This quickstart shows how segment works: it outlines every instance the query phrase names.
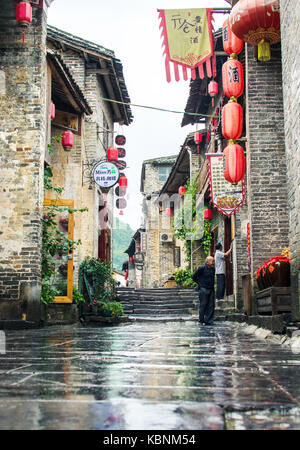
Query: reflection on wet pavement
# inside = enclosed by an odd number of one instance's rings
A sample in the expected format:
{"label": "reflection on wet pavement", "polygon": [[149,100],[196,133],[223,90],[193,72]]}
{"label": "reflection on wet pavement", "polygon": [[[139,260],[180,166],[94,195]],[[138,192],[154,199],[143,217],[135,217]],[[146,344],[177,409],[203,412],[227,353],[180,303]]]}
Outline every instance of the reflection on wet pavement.
{"label": "reflection on wet pavement", "polygon": [[197,322],[161,322],[125,324],[109,327],[91,327],[73,326],[51,327],[38,330],[6,331],[6,354],[0,356],[0,429],[66,429],[143,430],[260,429],[300,429],[300,356],[289,349],[244,333],[238,325],[227,323],[219,323],[213,327],[200,327]]}

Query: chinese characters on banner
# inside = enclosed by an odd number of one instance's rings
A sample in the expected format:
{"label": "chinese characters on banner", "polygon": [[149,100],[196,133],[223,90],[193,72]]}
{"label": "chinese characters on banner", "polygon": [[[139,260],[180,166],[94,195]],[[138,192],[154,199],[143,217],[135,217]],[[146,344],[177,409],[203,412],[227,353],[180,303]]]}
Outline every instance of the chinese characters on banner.
{"label": "chinese characters on banner", "polygon": [[235,185],[228,182],[224,177],[223,155],[219,153],[213,154],[206,154],[207,160],[208,158],[210,193],[211,202],[215,208],[217,208],[220,213],[228,217],[237,211],[246,201],[246,194],[245,181],[243,180]]}
{"label": "chinese characters on banner", "polygon": [[216,56],[214,52],[213,38],[212,9],[199,8],[201,9],[182,9],[158,10],[159,14],[160,26],[162,30],[166,72],[167,81],[171,82],[170,62],[173,62],[174,68],[175,80],[179,82],[179,64],[183,69],[183,76],[184,80],[188,79],[187,69],[191,69],[191,76],[194,80],[196,76],[196,67],[198,67],[200,78],[204,78],[204,69],[203,64],[206,63],[206,71],[209,78],[216,76]]}

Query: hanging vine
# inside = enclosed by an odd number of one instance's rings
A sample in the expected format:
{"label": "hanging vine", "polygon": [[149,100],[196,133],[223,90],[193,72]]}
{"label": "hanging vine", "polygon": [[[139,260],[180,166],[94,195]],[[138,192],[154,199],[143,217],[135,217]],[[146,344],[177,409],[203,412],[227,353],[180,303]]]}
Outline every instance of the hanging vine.
{"label": "hanging vine", "polygon": [[[198,191],[198,188],[197,175],[190,184],[189,179],[185,186],[185,201],[190,202],[187,206],[187,210],[192,211],[192,226],[187,228],[184,218],[184,212],[185,208],[181,208],[180,223],[177,218],[176,213],[172,224],[172,228],[174,232],[174,236],[183,241],[184,241],[184,246],[186,258],[184,262],[191,263],[191,246],[193,238],[191,240],[191,235],[197,236],[196,235],[201,227],[201,221],[197,215],[197,210],[196,199]],[[205,254],[208,255],[210,251],[211,241],[212,240],[211,225],[210,221],[204,220],[204,226],[203,235],[200,240],[201,245]]]}
{"label": "hanging vine", "polygon": [[[61,295],[60,289],[53,284],[53,277],[55,274],[55,255],[67,254],[71,251],[73,252],[81,242],[80,240],[75,241],[69,239],[65,233],[60,231],[56,219],[57,215],[67,212],[70,214],[76,212],[83,212],[88,210],[87,208],[77,209],[62,207],[54,204],[46,207],[45,213],[42,217],[42,280],[41,301],[44,303],[52,303],[56,295]],[[63,191],[63,187],[55,187],[52,183],[53,173],[51,167],[49,166],[44,169],[44,187],[45,191],[56,193],[56,200],[58,200]],[[50,143],[48,146],[50,155],[53,151]],[[60,142],[60,137],[51,139]]]}

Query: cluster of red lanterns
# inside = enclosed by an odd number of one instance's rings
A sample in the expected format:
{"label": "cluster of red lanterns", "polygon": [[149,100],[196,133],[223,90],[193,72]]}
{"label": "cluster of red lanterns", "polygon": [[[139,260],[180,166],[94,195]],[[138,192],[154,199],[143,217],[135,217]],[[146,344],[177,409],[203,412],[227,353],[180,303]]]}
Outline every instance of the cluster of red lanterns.
{"label": "cluster of red lanterns", "polygon": [[223,153],[224,157],[224,176],[227,181],[235,185],[245,177],[246,161],[243,148],[235,141],[241,137],[243,126],[243,110],[240,104],[236,100],[243,94],[244,88],[244,76],[242,64],[237,59],[237,55],[243,50],[243,41],[233,34],[228,18],[223,25],[223,45],[224,51],[231,56],[223,65],[222,70],[222,79],[224,95],[230,98],[229,102],[223,107],[222,114],[222,134],[229,142]]}
{"label": "cluster of red lanterns", "polygon": [[[120,174],[118,185],[115,191],[116,196],[120,198],[116,198],[116,207],[120,210],[119,215],[123,215],[123,209],[126,209],[127,203],[125,198],[128,182],[127,178],[124,174]],[[126,156],[126,152],[124,148],[109,148],[107,152],[107,157],[110,162],[118,161],[119,157],[122,157]],[[117,135],[115,139],[115,144],[118,145],[122,145],[122,146],[126,144],[126,140],[125,136],[121,135]],[[125,164],[124,168],[127,166]],[[121,167],[118,168],[121,170]]]}
{"label": "cluster of red lanterns", "polygon": [[31,4],[27,1],[20,1],[16,6],[16,19],[19,25],[22,27],[23,31],[23,35],[22,40],[24,46],[25,40],[25,29],[29,26],[32,21],[32,9]]}

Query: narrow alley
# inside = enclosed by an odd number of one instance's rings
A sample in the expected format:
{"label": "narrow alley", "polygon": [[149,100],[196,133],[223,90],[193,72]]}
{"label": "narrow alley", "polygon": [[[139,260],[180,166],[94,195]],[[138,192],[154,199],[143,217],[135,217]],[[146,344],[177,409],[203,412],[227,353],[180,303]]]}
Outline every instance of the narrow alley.
{"label": "narrow alley", "polygon": [[199,326],[198,322],[191,320],[181,321],[138,321],[111,327],[55,326],[37,330],[6,331],[6,353],[0,356],[0,394],[2,398],[0,409],[0,428],[24,430],[54,429],[85,430],[246,430],[288,430],[300,428],[300,355],[281,345],[246,334],[242,325],[228,322],[218,322],[212,327]]}

